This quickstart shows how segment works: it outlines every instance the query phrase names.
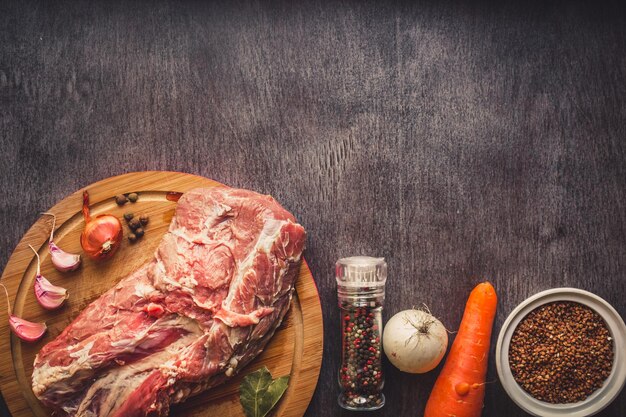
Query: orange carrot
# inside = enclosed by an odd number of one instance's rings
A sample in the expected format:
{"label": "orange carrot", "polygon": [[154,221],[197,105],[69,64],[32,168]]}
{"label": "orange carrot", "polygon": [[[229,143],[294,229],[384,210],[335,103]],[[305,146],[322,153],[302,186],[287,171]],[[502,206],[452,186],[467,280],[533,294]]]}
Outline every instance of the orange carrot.
{"label": "orange carrot", "polygon": [[449,353],[445,364],[435,384],[427,403],[424,417],[479,417],[482,412],[491,333],[497,302],[497,297],[493,286],[487,281],[476,286],[469,296],[459,330]]}

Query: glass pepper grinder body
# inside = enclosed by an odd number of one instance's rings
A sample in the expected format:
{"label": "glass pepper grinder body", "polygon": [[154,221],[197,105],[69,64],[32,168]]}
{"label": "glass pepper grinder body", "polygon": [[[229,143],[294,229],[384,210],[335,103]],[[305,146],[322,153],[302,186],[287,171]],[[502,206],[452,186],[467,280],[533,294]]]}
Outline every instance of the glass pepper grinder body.
{"label": "glass pepper grinder body", "polygon": [[343,258],[336,262],[336,275],[341,321],[342,349],[342,362],[338,376],[340,391],[338,401],[340,406],[349,410],[377,410],[385,404],[385,398],[383,393],[384,379],[382,371],[382,311],[385,294],[384,288],[387,274],[387,266],[383,258],[358,257]]}

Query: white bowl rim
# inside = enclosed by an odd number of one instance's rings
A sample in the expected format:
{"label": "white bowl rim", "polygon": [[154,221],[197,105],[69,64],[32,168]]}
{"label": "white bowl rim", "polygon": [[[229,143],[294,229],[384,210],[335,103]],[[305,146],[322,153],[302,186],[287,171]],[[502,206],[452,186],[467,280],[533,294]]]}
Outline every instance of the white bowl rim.
{"label": "white bowl rim", "polygon": [[[535,416],[544,417],[560,417],[564,416],[579,417],[590,416],[597,413],[606,407],[618,396],[626,381],[626,326],[620,315],[610,304],[600,297],[590,292],[575,288],[564,287],[542,291],[528,298],[521,303],[509,314],[500,331],[496,347],[496,366],[498,375],[502,385],[507,393],[515,403],[527,412]],[[549,303],[559,301],[570,301],[579,303],[593,309],[603,318],[612,336],[614,345],[614,360],[611,373],[604,383],[603,386],[585,400],[580,402],[569,404],[553,404],[538,400],[533,397],[521,388],[513,378],[508,362],[508,354],[511,337],[519,322],[530,312],[540,306]]]}

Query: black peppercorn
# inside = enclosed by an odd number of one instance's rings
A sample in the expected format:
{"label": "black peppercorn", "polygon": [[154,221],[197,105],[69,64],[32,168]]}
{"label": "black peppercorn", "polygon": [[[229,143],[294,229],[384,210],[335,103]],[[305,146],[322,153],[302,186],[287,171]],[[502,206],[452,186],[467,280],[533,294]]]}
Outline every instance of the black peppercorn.
{"label": "black peppercorn", "polygon": [[143,226],[147,225],[149,221],[149,217],[147,215],[143,214],[138,218]]}
{"label": "black peppercorn", "polygon": [[135,215],[131,212],[128,212],[124,214],[124,217],[127,222],[131,220],[134,216]]}
{"label": "black peppercorn", "polygon": [[137,240],[137,236],[133,233],[130,233],[128,236],[128,240],[131,242],[135,242]]}
{"label": "black peppercorn", "polygon": [[134,234],[139,238],[143,237],[144,233],[144,232],[143,228],[140,227],[135,230]]}
{"label": "black peppercorn", "polygon": [[132,193],[128,194],[128,200],[133,203],[135,203],[138,199],[138,194],[136,193]]}

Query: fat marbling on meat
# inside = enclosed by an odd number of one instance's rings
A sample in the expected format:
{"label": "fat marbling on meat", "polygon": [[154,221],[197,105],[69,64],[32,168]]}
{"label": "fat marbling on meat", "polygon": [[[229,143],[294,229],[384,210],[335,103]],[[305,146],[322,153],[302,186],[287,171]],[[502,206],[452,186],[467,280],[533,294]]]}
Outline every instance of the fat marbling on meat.
{"label": "fat marbling on meat", "polygon": [[35,359],[32,381],[33,392],[45,404],[61,415],[95,417],[163,416],[168,414],[169,406],[225,381],[261,352],[288,311],[305,241],[305,231],[290,214],[271,197],[245,190],[213,187],[191,190],[180,198],[175,215],[153,258],[92,303],[54,340],[43,347]]}

